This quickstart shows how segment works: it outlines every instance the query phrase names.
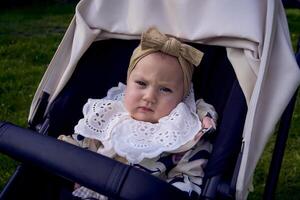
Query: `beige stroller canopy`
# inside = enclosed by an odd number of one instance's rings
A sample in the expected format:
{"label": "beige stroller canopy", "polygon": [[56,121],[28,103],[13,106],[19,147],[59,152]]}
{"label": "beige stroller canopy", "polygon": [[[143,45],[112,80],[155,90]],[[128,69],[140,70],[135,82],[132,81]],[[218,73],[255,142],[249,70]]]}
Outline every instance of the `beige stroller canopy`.
{"label": "beige stroller canopy", "polygon": [[187,1],[175,0],[159,1],[147,0],[143,1],[135,0],[82,0],[77,6],[75,15],[65,35],[42,80],[33,100],[30,112],[29,121],[32,117],[37,105],[37,101],[43,91],[50,93],[50,104],[65,85],[71,76],[77,63],[83,54],[94,41],[112,38],[127,39],[138,39],[141,33],[151,26],[155,26],[164,33],[172,35],[186,41],[211,45],[226,46],[227,55],[234,68],[248,105],[248,111],[243,133],[243,155],[236,188],[236,199],[243,199],[247,197],[255,167],[272,132],[283,111],[300,83],[300,71],[296,63],[291,46],[285,13],[280,0],[251,1],[219,1],[215,0],[203,1],[193,0]]}

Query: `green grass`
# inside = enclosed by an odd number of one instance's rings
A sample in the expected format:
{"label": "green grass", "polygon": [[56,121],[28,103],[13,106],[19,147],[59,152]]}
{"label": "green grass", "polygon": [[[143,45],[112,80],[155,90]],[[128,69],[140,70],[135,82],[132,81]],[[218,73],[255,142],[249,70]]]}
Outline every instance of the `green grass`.
{"label": "green grass", "polygon": [[[21,126],[26,127],[28,114],[31,101],[38,85],[66,29],[70,22],[74,12],[74,5],[52,5],[46,7],[38,6],[29,8],[5,10],[1,10],[0,15],[0,120],[9,121]],[[300,132],[300,96],[297,103],[283,163],[276,194],[276,199],[300,199]],[[272,137],[266,148],[255,172],[254,181],[254,192],[250,194],[249,199],[261,199],[272,153],[274,146],[275,137]],[[300,10],[294,9],[286,9],[287,13],[294,50],[296,47],[296,42],[300,35]],[[0,154],[0,190],[14,170],[17,163],[6,156]]]}
{"label": "green grass", "polygon": [[289,28],[292,42],[294,50],[296,50],[296,43],[298,40],[300,36],[300,9],[286,9],[286,13],[287,15]]}
{"label": "green grass", "polygon": [[[295,108],[291,126],[287,142],[284,156],[280,174],[278,183],[276,193],[275,192],[276,199],[283,199],[296,200],[300,199],[300,146],[299,148],[300,140],[300,94],[298,91],[298,96]],[[262,157],[259,162],[255,172],[254,181],[254,185],[255,191],[252,193],[250,193],[250,199],[259,199],[263,193],[268,171],[271,158],[274,147],[274,142],[277,135],[275,134],[268,143]]]}
{"label": "green grass", "polygon": [[[300,140],[300,92],[298,95],[291,126],[282,165],[278,183],[277,188],[275,195],[276,199],[283,199],[296,200],[300,199],[300,146],[299,148]],[[276,132],[268,143],[255,171],[254,180],[254,192],[250,193],[249,199],[261,199],[264,189],[265,184],[274,147],[274,142],[276,138]],[[296,44],[300,35],[300,9],[286,9],[286,13],[288,18],[288,23],[291,35],[292,43],[294,50],[296,50]]]}
{"label": "green grass", "polygon": [[[61,40],[63,35],[71,20],[74,12],[74,5],[51,5],[46,7],[39,6],[35,7],[9,10],[1,10],[0,15],[0,105],[0,120],[11,122],[21,126],[26,127],[27,123],[27,118],[31,102],[38,85],[55,51]],[[0,191],[15,168],[16,163],[6,156],[0,155]]]}

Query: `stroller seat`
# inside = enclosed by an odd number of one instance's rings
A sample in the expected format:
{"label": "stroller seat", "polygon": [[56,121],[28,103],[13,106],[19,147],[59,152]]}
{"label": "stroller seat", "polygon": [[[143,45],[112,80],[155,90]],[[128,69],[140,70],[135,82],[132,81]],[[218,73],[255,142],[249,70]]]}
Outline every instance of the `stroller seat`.
{"label": "stroller seat", "polygon": [[[234,194],[235,180],[231,181],[235,166],[237,157],[241,150],[242,134],[245,119],[247,111],[247,106],[246,101],[231,64],[227,58],[226,53],[226,49],[223,47],[194,44],[190,44],[205,53],[202,62],[195,70],[193,79],[195,95],[196,99],[203,98],[205,101],[214,106],[219,116],[218,127],[214,137],[211,137],[214,148],[206,168],[205,169],[205,182],[215,177],[221,178],[232,188],[226,188],[226,190],[234,190],[229,193]],[[138,45],[138,41],[130,40],[121,40],[114,39],[94,42],[89,49],[83,56],[79,62],[69,82],[53,103],[48,113],[49,123],[49,135],[56,137],[62,133],[73,133],[73,129],[79,119],[83,117],[82,112],[82,108],[88,98],[103,98],[109,88],[117,85],[119,81],[125,83],[126,79],[127,68],[132,51]]]}
{"label": "stroller seat", "polygon": [[[224,47],[195,44],[190,44],[203,52],[204,56],[201,63],[195,70],[193,78],[193,82],[196,99],[201,98],[214,106],[219,116],[217,132],[212,135],[208,136],[214,145],[213,151],[206,168],[204,181],[208,182],[214,177],[220,178],[226,182],[232,183],[231,179],[235,166],[235,162],[241,147],[241,143],[243,126],[247,110],[247,104],[232,67],[226,56],[226,51]],[[37,127],[49,127],[46,129],[42,129],[43,133],[55,138],[61,134],[72,134],[74,127],[82,116],[82,108],[88,98],[103,98],[109,88],[117,85],[119,81],[125,83],[128,63],[133,50],[138,44],[138,40],[127,40],[112,39],[94,42],[82,57],[78,63],[72,76],[67,84],[51,105],[45,118],[38,119],[30,125],[34,128]],[[231,190],[234,190],[234,185],[231,185]],[[33,189],[37,186],[29,186]],[[52,195],[56,192],[51,191]],[[93,174],[98,172],[89,172]],[[39,190],[44,191],[44,189]]]}

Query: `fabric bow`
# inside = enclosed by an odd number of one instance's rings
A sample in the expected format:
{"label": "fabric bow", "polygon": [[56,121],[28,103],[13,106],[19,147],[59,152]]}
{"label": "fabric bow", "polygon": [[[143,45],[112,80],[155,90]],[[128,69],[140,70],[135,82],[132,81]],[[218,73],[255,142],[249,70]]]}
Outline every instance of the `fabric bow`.
{"label": "fabric bow", "polygon": [[203,56],[203,53],[195,48],[189,45],[182,43],[176,39],[172,37],[168,37],[165,35],[159,32],[156,28],[152,27],[142,34],[141,41],[141,46],[142,50],[150,48],[152,48],[170,55],[174,56],[178,58],[182,57],[195,66],[199,65]]}

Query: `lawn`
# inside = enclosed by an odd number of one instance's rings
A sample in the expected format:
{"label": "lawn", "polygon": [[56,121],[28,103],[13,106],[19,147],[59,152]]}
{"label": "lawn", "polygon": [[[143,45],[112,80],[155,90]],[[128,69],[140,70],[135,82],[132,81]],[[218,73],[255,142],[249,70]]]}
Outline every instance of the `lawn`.
{"label": "lawn", "polygon": [[[63,35],[71,20],[74,12],[74,5],[52,5],[47,7],[39,6],[28,8],[8,10],[1,10],[0,15],[0,95],[0,120],[4,120],[26,127],[28,113],[33,96],[44,73],[63,36]],[[14,170],[16,163],[12,161],[6,156],[0,155],[0,190]]]}
{"label": "lawn", "polygon": [[[39,6],[28,8],[5,10],[1,10],[0,15],[0,112],[0,120],[10,121],[21,126],[26,127],[26,123],[30,105],[32,98],[44,72],[52,57],[73,15],[75,6],[71,4],[53,5],[45,7]],[[293,117],[292,127],[290,132],[276,194],[276,199],[300,199],[300,115],[300,96]],[[261,199],[265,181],[274,144],[274,137],[272,137],[265,150],[256,170],[254,177],[254,192],[250,194],[249,199]],[[293,46],[296,50],[296,42],[300,35],[300,9],[286,9],[287,13]],[[0,191],[16,166],[16,162],[4,155],[0,155]]]}

